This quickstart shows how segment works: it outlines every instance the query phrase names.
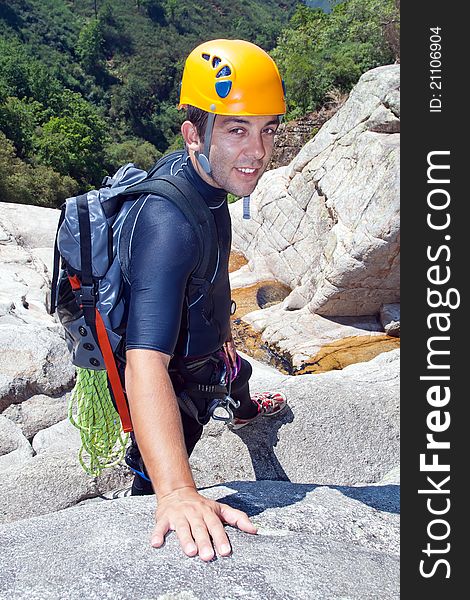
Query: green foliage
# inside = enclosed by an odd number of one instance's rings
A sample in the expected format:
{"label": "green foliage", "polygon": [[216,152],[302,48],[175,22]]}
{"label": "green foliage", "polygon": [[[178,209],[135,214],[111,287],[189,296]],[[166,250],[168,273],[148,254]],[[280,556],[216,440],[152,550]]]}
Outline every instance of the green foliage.
{"label": "green foliage", "polygon": [[[173,0],[100,0],[96,2],[79,2],[71,0],[0,0],[0,131],[5,179],[0,184],[4,200],[51,204],[78,186],[82,189],[99,185],[103,174],[127,162],[134,162],[145,168],[151,166],[161,152],[184,147],[179,130],[183,115],[176,108],[184,59],[195,46],[205,40],[223,37],[248,39],[270,50],[294,10],[298,0],[233,0],[229,3],[218,0],[177,2]],[[49,194],[44,191],[44,181],[52,188]]]}
{"label": "green foliage", "polygon": [[63,175],[68,175],[80,181],[85,185],[89,182],[98,184],[105,173],[104,168],[104,150],[107,139],[107,125],[96,109],[78,94],[69,90],[64,90],[60,96],[56,96],[51,100],[50,109],[52,113],[49,119],[44,123],[40,132],[36,137],[35,144],[38,159],[42,164],[50,166]]}
{"label": "green foliage", "polygon": [[103,141],[92,127],[85,123],[70,116],[58,117],[53,116],[43,127],[42,133],[37,142],[38,156],[42,163],[52,167],[63,175],[68,174],[77,179],[96,181],[104,175],[103,164]]}
{"label": "green foliage", "polygon": [[272,55],[278,64],[285,81],[287,89],[289,117],[299,116],[317,108],[324,99],[329,90],[336,88],[342,91],[349,91],[364,72],[377,66],[394,62],[394,51],[389,42],[387,31],[388,24],[398,20],[398,12],[394,0],[346,0],[334,6],[331,12],[327,14],[319,10],[300,5],[291,19],[290,26],[284,30]]}
{"label": "green foliage", "polygon": [[48,207],[57,207],[61,205],[65,197],[77,194],[79,190],[79,184],[68,176],[64,177],[49,167],[40,165],[35,168],[17,158],[13,144],[0,131],[0,201],[27,204],[33,204]]}
{"label": "green foliage", "polygon": [[34,100],[25,98],[21,99],[14,97],[7,97],[0,106],[0,128],[4,133],[14,144],[19,157],[24,158],[32,154],[35,132],[44,109],[41,103]]}
{"label": "green foliage", "polygon": [[80,32],[76,49],[81,63],[86,71],[90,73],[95,73],[103,68],[104,57],[104,40],[100,20],[93,19],[84,24]]}
{"label": "green foliage", "polygon": [[172,143],[168,148],[166,151],[171,152],[184,149],[185,145],[184,140],[180,132],[178,135],[176,135]]}
{"label": "green foliage", "polygon": [[241,199],[240,198],[240,197],[233,195],[232,193],[228,193],[227,198],[229,204],[231,204]]}
{"label": "green foliage", "polygon": [[106,162],[109,167],[107,170],[111,172],[116,170],[122,165],[128,162],[133,162],[136,166],[145,170],[149,170],[161,156],[161,153],[150,143],[141,139],[130,139],[120,143],[113,143],[107,146],[105,153]]}

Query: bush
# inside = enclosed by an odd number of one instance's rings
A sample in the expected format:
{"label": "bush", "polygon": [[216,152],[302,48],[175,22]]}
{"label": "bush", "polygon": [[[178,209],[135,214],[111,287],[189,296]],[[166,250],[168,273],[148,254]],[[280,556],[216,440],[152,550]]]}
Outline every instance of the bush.
{"label": "bush", "polygon": [[62,176],[51,168],[42,165],[34,167],[22,161],[16,156],[13,143],[0,132],[0,201],[49,207],[59,207],[66,197],[76,195],[79,190],[79,184],[69,176]]}
{"label": "bush", "polygon": [[23,158],[31,156],[33,151],[34,139],[36,128],[41,118],[44,108],[39,102],[33,100],[23,99],[19,99],[16,97],[7,97],[2,105],[0,103],[0,128],[5,134],[14,144],[17,154]]}
{"label": "bush", "polygon": [[149,170],[162,155],[152,144],[141,139],[134,138],[120,143],[115,143],[106,147],[105,152],[106,163],[110,172],[114,172],[122,165],[131,162],[135,164],[136,166],[145,170]]}

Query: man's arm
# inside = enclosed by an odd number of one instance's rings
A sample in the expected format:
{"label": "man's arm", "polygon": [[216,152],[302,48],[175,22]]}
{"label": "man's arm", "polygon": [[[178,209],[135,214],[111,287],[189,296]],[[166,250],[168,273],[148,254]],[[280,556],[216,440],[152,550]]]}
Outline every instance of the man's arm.
{"label": "man's arm", "polygon": [[214,555],[211,538],[218,553],[223,556],[230,554],[231,548],[222,523],[227,523],[249,533],[256,533],[256,529],[244,512],[205,498],[197,492],[186,452],[182,424],[177,401],[168,373],[169,356],[155,350],[131,349],[127,352],[126,388],[135,435],[144,462],[155,491],[158,503],[156,515],[157,524],[152,535],[151,545],[159,547],[163,544],[165,534],[170,530],[175,530],[183,550],[189,556],[199,555],[203,560],[211,560]]}

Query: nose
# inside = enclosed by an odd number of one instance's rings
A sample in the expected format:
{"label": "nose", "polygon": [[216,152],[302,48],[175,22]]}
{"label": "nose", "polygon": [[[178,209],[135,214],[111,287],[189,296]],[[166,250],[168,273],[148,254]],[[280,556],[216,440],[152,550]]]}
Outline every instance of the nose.
{"label": "nose", "polygon": [[254,160],[260,160],[264,158],[266,151],[263,138],[261,134],[257,133],[250,136],[249,142],[245,151],[246,156]]}

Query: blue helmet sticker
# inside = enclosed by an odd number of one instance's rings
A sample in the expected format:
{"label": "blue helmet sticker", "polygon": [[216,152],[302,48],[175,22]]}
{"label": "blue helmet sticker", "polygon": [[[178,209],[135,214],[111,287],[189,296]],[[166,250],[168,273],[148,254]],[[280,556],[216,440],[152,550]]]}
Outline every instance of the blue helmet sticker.
{"label": "blue helmet sticker", "polygon": [[230,92],[232,86],[232,82],[230,81],[218,81],[215,85],[216,91],[220,98],[226,98]]}

